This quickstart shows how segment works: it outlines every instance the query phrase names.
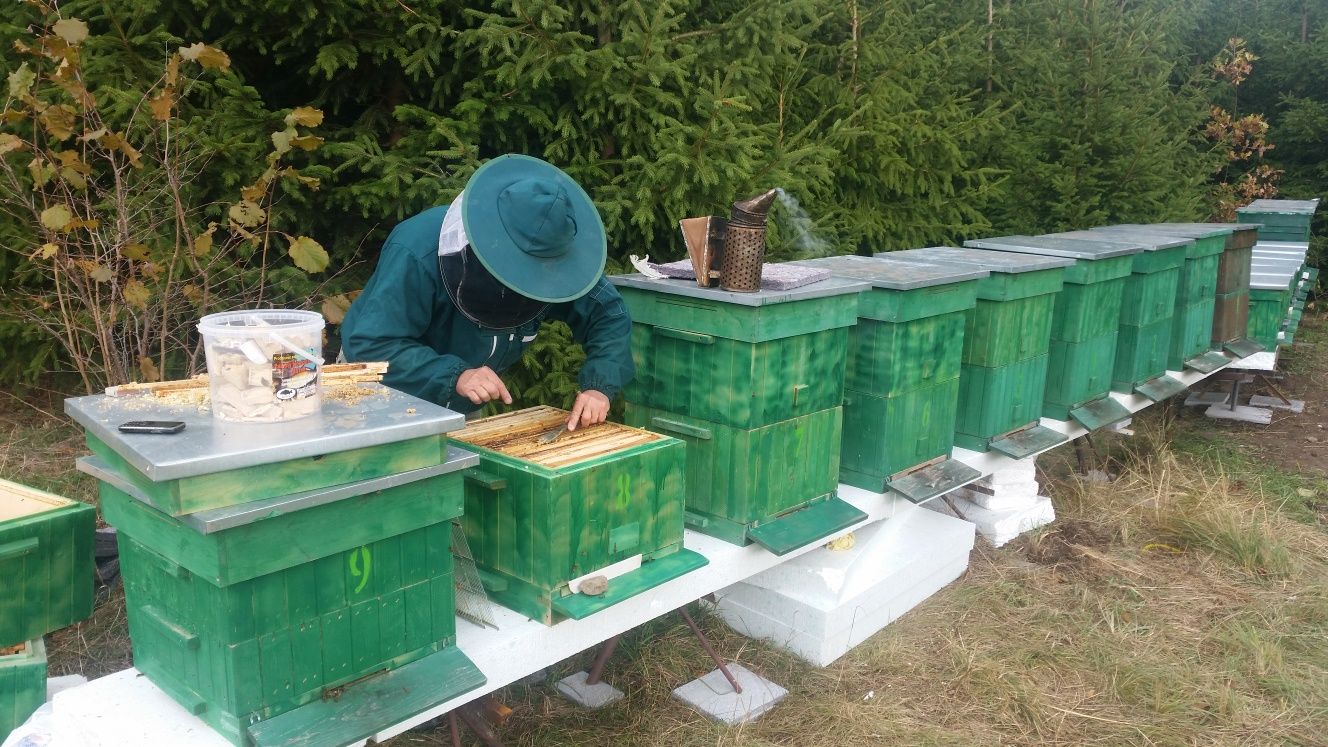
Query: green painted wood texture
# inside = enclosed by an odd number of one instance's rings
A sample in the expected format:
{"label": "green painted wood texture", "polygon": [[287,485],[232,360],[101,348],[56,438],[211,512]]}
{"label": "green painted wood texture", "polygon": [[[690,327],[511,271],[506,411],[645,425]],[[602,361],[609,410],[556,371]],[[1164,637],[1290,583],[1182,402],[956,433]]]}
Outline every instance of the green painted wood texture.
{"label": "green painted wood texture", "polygon": [[[1098,339],[1105,335],[1114,333],[1118,327],[1126,278],[1122,276],[1098,282],[1086,283],[1066,283],[1056,299],[1052,315],[1051,339],[1066,342],[1079,342]],[[1119,258],[1128,260],[1128,256]]]}
{"label": "green painted wood texture", "polygon": [[955,444],[975,451],[986,451],[992,438],[1036,421],[1040,415],[1043,402],[1049,355],[1043,355],[1000,367],[988,367],[964,364],[961,374],[956,423]]}
{"label": "green painted wood texture", "polygon": [[663,327],[747,342],[758,342],[852,326],[857,319],[857,294],[852,294],[786,302],[754,307],[628,287],[618,287],[634,322],[650,326]]}
{"label": "green painted wood texture", "polygon": [[158,482],[150,480],[89,432],[86,441],[92,452],[102,458],[117,475],[133,484],[160,511],[176,516],[389,475],[441,464],[446,453],[446,437],[428,436],[371,447],[349,450],[281,462]]}
{"label": "green painted wood texture", "polygon": [[448,647],[391,671],[371,677],[347,687],[335,698],[320,699],[294,710],[251,726],[247,735],[257,747],[317,747],[357,743],[382,730],[385,725],[398,723],[482,685],[487,680],[470,659],[456,647]]}
{"label": "green painted wood texture", "polygon": [[47,658],[43,640],[39,637],[27,641],[24,650],[18,653],[0,657],[0,742],[4,741],[13,729],[22,724],[45,702],[47,691]]}
{"label": "green painted wood texture", "polygon": [[231,585],[318,560],[336,553],[347,552],[386,537],[405,534],[419,527],[439,524],[461,515],[463,506],[462,474],[453,472],[289,513],[272,515],[254,523],[204,535],[104,482],[99,487],[103,516],[111,525],[187,569],[192,574],[220,586]]}
{"label": "green painted wood texture", "polygon": [[1312,218],[1312,214],[1296,214],[1272,213],[1239,208],[1237,212],[1241,222],[1260,223],[1258,235],[1260,241],[1308,242]]}
{"label": "green painted wood texture", "polygon": [[326,689],[343,685],[378,671],[397,667],[453,644],[455,631],[450,521],[379,539],[357,548],[235,584],[218,586],[140,543],[134,536],[119,531],[120,553],[135,666],[163,690],[234,744],[243,744],[246,729],[254,723],[321,699]]}
{"label": "green painted wood texture", "polygon": [[1230,234],[1221,235],[1198,238],[1194,239],[1194,243],[1187,247],[1186,255],[1188,259],[1218,255],[1225,250]]}
{"label": "green painted wood texture", "polygon": [[480,465],[466,472],[464,524],[472,555],[484,578],[491,596],[510,608],[548,625],[554,622],[552,600],[571,594],[566,582],[639,554],[645,563],[681,550],[683,534],[686,448],[681,441],[667,437],[563,468],[548,468],[520,458],[468,444],[480,457]]}
{"label": "green painted wood texture", "polygon": [[1081,405],[1107,396],[1110,390],[1118,333],[1114,326],[1112,330],[1094,339],[1070,342],[1053,340],[1050,347],[1047,375],[1041,415],[1059,420],[1069,420],[1071,410]]}
{"label": "green painted wood texture", "polygon": [[1187,243],[1183,245],[1150,251],[1141,252],[1131,255],[1132,274],[1149,274],[1165,270],[1178,268],[1182,266],[1187,255],[1190,244]]}
{"label": "green painted wood texture", "polygon": [[994,272],[988,276],[977,280],[977,297],[982,300],[995,301],[1008,301],[1059,292],[1063,283],[1064,275],[1064,268],[1059,267],[1022,273],[1006,273]]}
{"label": "green painted wood texture", "polygon": [[[742,341],[689,330],[635,323],[632,332],[632,354],[638,373],[623,393],[626,400],[739,428],[757,427],[837,406],[842,400],[849,333],[849,327],[839,327],[758,342]],[[843,298],[836,298],[840,303],[853,304]]]}
{"label": "green painted wood texture", "polygon": [[959,392],[959,379],[957,375],[947,381],[942,381],[887,396],[848,390],[845,397],[839,481],[876,492],[883,492],[890,477],[936,458],[950,455],[953,444]]}
{"label": "green painted wood texture", "polygon": [[1249,301],[1249,290],[1218,293],[1215,297],[1214,316],[1212,334],[1212,341],[1217,344],[1232,342],[1247,337],[1248,333]]}
{"label": "green painted wood texture", "polygon": [[624,414],[624,422],[686,441],[686,497],[687,523],[691,528],[736,544],[746,544],[748,527],[834,493],[838,481],[843,408],[837,407],[754,429],[741,429],[628,402]]}
{"label": "green painted wood texture", "polygon": [[1231,293],[1249,290],[1252,259],[1252,247],[1228,248],[1219,256],[1218,277],[1215,293]]}
{"label": "green painted wood texture", "polygon": [[776,555],[783,556],[796,549],[821,539],[866,519],[865,513],[835,496],[798,509],[749,529],[748,537]]}
{"label": "green painted wood texture", "polygon": [[966,321],[966,314],[961,310],[895,323],[863,319],[850,331],[845,389],[888,397],[925,386],[958,378],[962,358]]}
{"label": "green painted wood texture", "polygon": [[637,595],[708,564],[708,560],[700,554],[684,548],[645,563],[638,569],[610,580],[606,591],[600,595],[573,594],[557,597],[552,600],[553,610],[560,616],[578,620],[586,618],[613,605]]}
{"label": "green painted wood texture", "polygon": [[1093,285],[1124,278],[1132,273],[1133,263],[1133,254],[1093,260],[1079,259],[1072,265],[1064,268],[1063,282],[1066,284]]}
{"label": "green painted wood texture", "polygon": [[0,595],[0,647],[15,645],[83,620],[92,613],[94,582],[93,550],[96,512],[92,506],[52,496],[53,500],[64,501],[65,505],[9,521],[0,521]]}
{"label": "green painted wood texture", "polygon": [[1251,289],[1249,297],[1248,326],[1249,337],[1269,350],[1275,350],[1279,342],[1277,337],[1290,304],[1290,292],[1286,290],[1271,290]]}
{"label": "green painted wood texture", "polygon": [[1142,326],[1122,325],[1118,333],[1116,356],[1112,377],[1112,391],[1132,393],[1136,386],[1165,373],[1170,343],[1172,319],[1168,317]]}
{"label": "green painted wood texture", "polygon": [[963,360],[965,364],[988,367],[1001,366],[1046,354],[1052,326],[1052,317],[1057,293],[1049,293],[1040,295],[1001,301],[978,300],[975,308],[967,314],[963,340]]}
{"label": "green painted wood texture", "polygon": [[1212,331],[1215,309],[1215,297],[1209,297],[1176,310],[1169,342],[1167,366],[1169,370],[1183,371],[1187,360],[1200,356],[1211,349],[1212,339]]}
{"label": "green painted wood texture", "polygon": [[[1135,272],[1126,281],[1122,296],[1120,323],[1124,325],[1141,325],[1154,323],[1164,319],[1170,319],[1174,312],[1180,275],[1180,265],[1151,272]],[[1183,252],[1180,256],[1183,265]]]}
{"label": "green painted wood texture", "polygon": [[1215,296],[1217,288],[1218,272],[1221,254],[1213,254],[1194,258],[1187,259],[1181,270],[1178,281],[1176,303],[1178,308],[1211,299]]}
{"label": "green painted wood texture", "polygon": [[975,303],[978,281],[971,280],[907,290],[895,290],[880,288],[872,288],[860,294],[858,304],[858,320],[869,319],[885,322],[904,322],[970,309]]}

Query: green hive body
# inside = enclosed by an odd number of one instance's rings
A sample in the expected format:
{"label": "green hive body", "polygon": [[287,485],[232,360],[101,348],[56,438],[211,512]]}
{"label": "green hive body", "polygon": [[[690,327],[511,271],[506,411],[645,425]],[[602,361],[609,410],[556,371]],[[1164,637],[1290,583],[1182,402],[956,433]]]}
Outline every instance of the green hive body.
{"label": "green hive body", "polygon": [[[619,288],[633,317],[633,353],[638,379],[624,391],[626,422],[686,441],[686,523],[691,528],[741,545],[755,540],[780,553],[823,537],[863,516],[833,497],[839,477],[840,434],[849,330],[857,321],[857,294],[865,285],[833,278],[789,291],[761,291],[746,294],[699,287],[692,281],[651,280],[637,275],[609,278]],[[795,533],[771,528],[785,520]],[[814,512],[796,518],[798,509]]]}
{"label": "green hive body", "polygon": [[[988,274],[984,270],[895,260],[885,257],[842,256],[803,261],[796,264],[827,269],[839,277],[871,283],[859,298],[857,324],[850,330],[839,478],[842,482],[875,492],[911,484],[898,482],[900,477],[949,457],[953,444],[967,311],[975,305],[977,281]],[[924,501],[953,487],[947,482],[928,477],[929,488],[921,492],[900,490],[909,500]],[[978,475],[964,467],[963,481]]]}
{"label": "green hive body", "polygon": [[[544,447],[537,438],[564,423],[568,413],[552,408],[537,408],[475,421],[454,436],[479,454],[481,463],[467,474],[465,524],[467,540],[490,597],[546,625],[561,617],[581,617],[626,597],[618,589],[638,593],[704,564],[702,556],[682,548],[685,445],[678,440],[607,424],[568,433]],[[640,554],[641,568],[609,581],[609,590],[602,598],[572,593],[567,582]]]}
{"label": "green hive body", "polygon": [[1059,420],[1075,420],[1092,429],[1126,418],[1130,412],[1108,397],[1115,357],[1122,300],[1133,259],[1143,247],[1126,242],[1046,237],[1007,236],[966,242],[969,246],[996,252],[1015,252],[1074,259],[1074,264],[1065,268],[1062,289],[1056,296],[1051,321],[1046,378],[1040,415]]}
{"label": "green hive body", "polygon": [[1046,430],[1048,446],[1065,439],[1036,425],[1041,413],[1049,358],[1050,338],[1057,295],[1061,291],[1065,269],[1074,263],[1069,259],[973,249],[939,247],[886,253],[881,256],[904,261],[942,264],[987,270],[990,275],[977,281],[975,306],[966,312],[954,443],[970,450],[985,451],[1014,431]]}
{"label": "green hive body", "polygon": [[19,644],[87,618],[92,612],[94,583],[93,548],[96,512],[92,506],[0,480],[0,578],[5,579],[0,585],[0,648]]}
{"label": "green hive body", "polygon": [[[484,683],[484,677],[455,647],[452,524],[463,508],[462,470],[476,461],[474,454],[447,447],[441,432],[464,422],[454,413],[389,389],[361,407],[325,402],[321,420],[246,427],[247,442],[194,410],[153,413],[106,396],[67,400],[65,409],[85,428],[96,456],[80,459],[79,468],[99,478],[102,513],[117,532],[135,666],[165,692],[235,745],[282,743],[293,731],[310,743],[354,741]],[[423,700],[389,695],[407,666],[449,673]],[[124,436],[112,424],[131,419],[184,419],[187,428],[178,436]],[[330,442],[344,446],[377,441],[377,445],[319,453]]]}
{"label": "green hive body", "polygon": [[0,655],[0,742],[4,741],[13,729],[24,723],[46,701],[47,687],[47,657],[42,637],[24,642],[23,650],[9,655]]}
{"label": "green hive body", "polygon": [[1259,199],[1244,207],[1238,208],[1237,212],[1241,221],[1260,224],[1258,236],[1260,242],[1308,242],[1313,216],[1319,202],[1318,198],[1303,200]]}

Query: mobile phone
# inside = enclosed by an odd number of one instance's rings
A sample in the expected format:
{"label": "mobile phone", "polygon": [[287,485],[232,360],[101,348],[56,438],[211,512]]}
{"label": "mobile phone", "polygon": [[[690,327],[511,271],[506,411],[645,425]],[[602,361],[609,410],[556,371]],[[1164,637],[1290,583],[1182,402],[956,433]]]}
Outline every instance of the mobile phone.
{"label": "mobile phone", "polygon": [[129,421],[118,426],[118,430],[125,433],[150,434],[175,434],[184,430],[186,423],[178,421]]}

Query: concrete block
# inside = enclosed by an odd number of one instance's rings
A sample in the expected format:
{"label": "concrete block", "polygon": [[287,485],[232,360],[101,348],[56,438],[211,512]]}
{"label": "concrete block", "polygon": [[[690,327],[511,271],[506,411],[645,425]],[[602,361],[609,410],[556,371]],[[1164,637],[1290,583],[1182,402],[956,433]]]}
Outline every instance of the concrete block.
{"label": "concrete block", "polygon": [[1243,405],[1238,405],[1233,409],[1224,404],[1211,405],[1205,412],[1208,417],[1212,418],[1267,425],[1271,423],[1272,415],[1272,409],[1254,407]]}
{"label": "concrete block", "polygon": [[750,637],[763,639],[821,667],[828,665],[964,573],[974,541],[974,527],[969,523],[909,504],[901,507],[892,519],[857,530],[854,548],[842,551],[818,550],[718,591],[717,613],[730,627]]}
{"label": "concrete block", "polygon": [[729,664],[728,668],[743,689],[741,693],[735,692],[721,671],[717,669],[700,678],[687,683],[673,690],[673,696],[713,719],[732,726],[755,720],[779,703],[788,693],[786,689],[752,672],[739,664]]}
{"label": "concrete block", "polygon": [[1193,390],[1184,402],[1184,406],[1210,406],[1227,402],[1230,396],[1230,392],[1194,392]]}
{"label": "concrete block", "polygon": [[564,678],[556,684],[557,691],[570,700],[584,707],[591,709],[598,709],[624,698],[624,693],[602,680],[594,685],[587,684],[588,672],[581,671]]}
{"label": "concrete block", "polygon": [[1286,410],[1296,413],[1303,413],[1305,403],[1301,400],[1291,399],[1289,401],[1284,401],[1275,396],[1261,395],[1254,395],[1250,397],[1249,405],[1256,407],[1262,407]]}

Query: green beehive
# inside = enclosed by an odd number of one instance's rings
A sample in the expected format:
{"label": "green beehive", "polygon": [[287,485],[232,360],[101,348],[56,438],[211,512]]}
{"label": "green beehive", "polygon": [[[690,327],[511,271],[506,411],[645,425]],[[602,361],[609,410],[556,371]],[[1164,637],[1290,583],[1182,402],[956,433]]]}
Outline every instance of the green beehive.
{"label": "green beehive", "polygon": [[1264,274],[1252,274],[1249,307],[1249,335],[1267,350],[1273,351],[1280,344],[1289,342],[1279,338],[1290,316],[1293,299],[1293,286],[1294,278],[1291,274],[1283,272],[1272,272]]}
{"label": "green beehive", "polygon": [[87,618],[92,612],[94,583],[93,548],[96,512],[92,506],[0,479],[0,576],[5,580],[0,586],[0,648],[19,644]]}
{"label": "green beehive", "polygon": [[4,742],[11,731],[23,723],[45,702],[47,693],[47,656],[42,638],[38,637],[12,646],[0,646],[0,742]]}
{"label": "green beehive", "polygon": [[954,439],[966,313],[975,306],[978,280],[987,276],[986,271],[969,267],[897,260],[886,257],[841,256],[802,261],[797,264],[828,269],[836,276],[870,283],[858,301],[858,324],[850,331],[839,480],[876,493],[891,488],[918,504],[981,477],[977,471],[949,458]]}
{"label": "green beehive", "polygon": [[1145,251],[1132,255],[1131,274],[1126,278],[1123,290],[1115,359],[1112,377],[1112,390],[1123,393],[1137,392],[1157,402],[1185,390],[1181,382],[1165,375],[1175,309],[1176,289],[1190,239],[1131,229],[1114,228],[1065,232],[1048,235],[1065,238],[1106,240],[1142,245]]}
{"label": "green beehive", "polygon": [[739,544],[757,542],[778,555],[822,538],[866,517],[835,496],[839,467],[841,412],[849,330],[857,321],[858,293],[867,286],[861,282],[832,278],[793,289],[740,293],[698,286],[694,281],[659,279],[628,275],[609,277],[625,298],[633,320],[633,353],[638,380],[624,391],[626,423],[678,438],[687,443],[685,522],[689,528]]}
{"label": "green beehive", "polygon": [[1130,413],[1124,406],[1109,397],[1112,371],[1114,364],[1122,299],[1133,262],[1132,256],[1142,251],[1143,245],[1097,239],[1072,239],[1048,237],[1007,236],[969,241],[965,245],[994,251],[1015,252],[1072,259],[1075,263],[1064,270],[1064,286],[1056,298],[1052,319],[1047,378],[1041,412],[1043,416],[1059,420],[1074,420],[1091,430],[1128,418]]}
{"label": "green beehive", "polygon": [[[449,448],[430,466],[172,517],[155,506],[157,493],[141,488],[147,472],[133,465],[147,462],[160,481],[183,482],[233,470],[248,480],[282,486],[301,483],[286,473],[293,465],[332,459],[326,449],[358,443],[390,449],[392,443],[435,439],[464,423],[458,414],[383,387],[352,405],[339,401],[324,402],[322,417],[271,425],[228,425],[190,408],[97,396],[66,400],[66,411],[117,459],[86,457],[78,465],[99,480],[102,513],[117,532],[135,666],[175,700],[236,745],[283,743],[292,732],[313,743],[355,741],[484,683],[484,677],[455,645],[452,522],[462,511],[462,470],[478,461],[474,454]],[[184,421],[186,430],[175,436],[121,434],[114,424],[141,419]],[[397,697],[423,678],[438,683],[426,696]]]}
{"label": "green beehive", "polygon": [[[685,448],[679,440],[609,422],[582,428],[546,442],[540,437],[557,432],[570,414],[557,408],[537,407],[474,421],[451,436],[479,454],[481,463],[466,475],[466,537],[489,595],[512,609],[549,625],[560,617],[579,619],[706,564],[704,557],[682,547]],[[606,575],[607,590],[595,596],[580,592],[579,580],[593,575]]]}
{"label": "green beehive", "polygon": [[1063,435],[1039,425],[1046,379],[1053,312],[1066,268],[1074,264],[1072,259],[964,248],[936,247],[884,253],[892,259],[983,269],[990,275],[977,281],[977,302],[967,313],[957,409],[955,445],[979,451],[995,450],[1020,459],[1064,441]]}
{"label": "green beehive", "polygon": [[1259,199],[1244,207],[1238,208],[1237,213],[1242,221],[1260,224],[1259,241],[1286,242],[1308,242],[1312,220],[1318,204],[1319,198],[1303,200]]}
{"label": "green beehive", "polygon": [[1225,224],[1162,224],[1126,224],[1118,227],[1129,229],[1149,230],[1195,240],[1187,249],[1186,260],[1181,270],[1177,288],[1176,305],[1167,363],[1171,370],[1183,370],[1186,366],[1207,374],[1227,364],[1230,360],[1219,351],[1211,350],[1212,327],[1221,258],[1234,230]]}

